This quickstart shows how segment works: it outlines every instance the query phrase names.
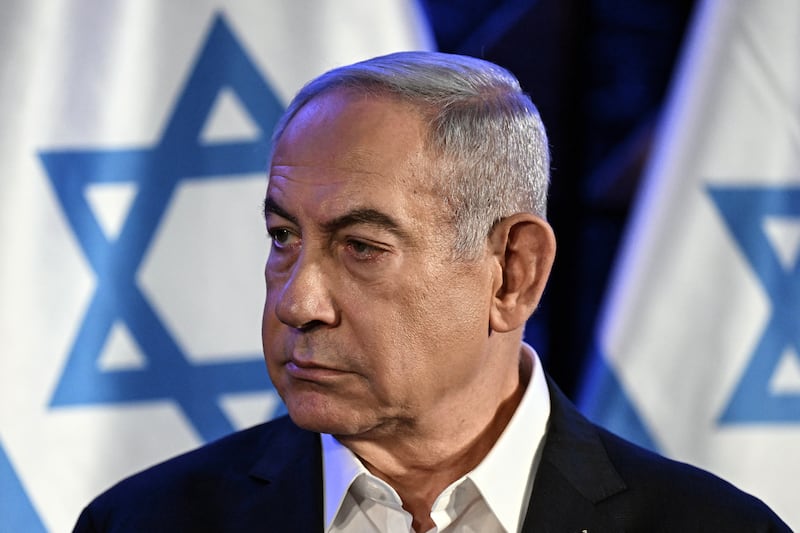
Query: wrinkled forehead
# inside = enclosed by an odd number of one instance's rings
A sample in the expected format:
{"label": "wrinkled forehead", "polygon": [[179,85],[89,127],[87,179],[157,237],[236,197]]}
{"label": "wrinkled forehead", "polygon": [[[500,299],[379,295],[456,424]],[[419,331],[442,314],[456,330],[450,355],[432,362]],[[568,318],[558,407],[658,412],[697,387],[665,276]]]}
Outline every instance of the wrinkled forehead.
{"label": "wrinkled forehead", "polygon": [[287,114],[281,119],[281,123],[275,131],[276,139],[282,136],[289,124],[294,121],[296,117],[311,108],[319,109],[320,106],[355,106],[368,102],[372,102],[380,106],[402,109],[404,113],[418,118],[424,130],[424,139],[426,144],[433,148],[436,141],[437,120],[442,111],[440,104],[411,93],[403,94],[380,85],[348,86],[343,85],[328,87],[298,105],[293,109],[288,109]]}
{"label": "wrinkled forehead", "polygon": [[312,99],[301,108],[287,124],[276,144],[270,167],[270,180],[278,178],[298,183],[325,185],[352,183],[356,188],[398,190],[430,191],[439,174],[435,168],[435,160],[426,148],[427,122],[415,108],[402,100],[341,89],[326,92]]}
{"label": "wrinkled forehead", "polygon": [[388,180],[399,180],[406,186],[429,189],[440,179],[439,158],[428,146],[428,121],[425,113],[405,100],[382,93],[375,94],[338,87],[317,95],[300,108],[286,125],[276,142],[271,163],[270,174],[287,167],[328,167],[359,175],[377,174]]}

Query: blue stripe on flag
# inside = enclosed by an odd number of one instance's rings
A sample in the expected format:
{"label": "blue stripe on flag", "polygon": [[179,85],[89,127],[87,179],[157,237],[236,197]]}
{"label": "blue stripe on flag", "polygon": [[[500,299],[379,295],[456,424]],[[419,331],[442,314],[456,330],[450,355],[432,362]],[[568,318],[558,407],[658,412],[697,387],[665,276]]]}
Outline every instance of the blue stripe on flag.
{"label": "blue stripe on flag", "polygon": [[596,423],[626,439],[651,450],[658,452],[658,447],[642,421],[639,415],[607,361],[601,348],[596,347],[593,351],[589,367],[584,375],[583,385],[579,390],[578,405],[581,411],[589,418]]}
{"label": "blue stripe on flag", "polygon": [[24,532],[29,533],[46,532],[44,526],[29,499],[6,454],[1,441],[0,443],[0,533],[15,533]]}

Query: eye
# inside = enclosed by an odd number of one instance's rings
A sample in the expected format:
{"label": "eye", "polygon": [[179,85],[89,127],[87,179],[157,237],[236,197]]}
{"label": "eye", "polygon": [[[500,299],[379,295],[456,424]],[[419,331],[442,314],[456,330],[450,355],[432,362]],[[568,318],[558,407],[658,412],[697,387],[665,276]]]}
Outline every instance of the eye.
{"label": "eye", "polygon": [[387,252],[382,248],[365,242],[361,240],[353,239],[348,239],[346,242],[346,249],[354,258],[360,261],[373,261],[378,259]]}
{"label": "eye", "polygon": [[291,245],[297,237],[293,232],[286,228],[279,227],[277,228],[268,229],[268,233],[273,243],[276,248],[285,248]]}

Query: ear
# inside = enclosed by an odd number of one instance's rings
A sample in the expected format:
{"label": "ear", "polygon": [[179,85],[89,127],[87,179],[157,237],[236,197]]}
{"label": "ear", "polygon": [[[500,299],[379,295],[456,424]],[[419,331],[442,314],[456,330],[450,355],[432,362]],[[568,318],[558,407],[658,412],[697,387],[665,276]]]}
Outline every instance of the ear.
{"label": "ear", "polygon": [[489,243],[498,267],[498,275],[493,284],[494,295],[490,312],[490,329],[499,332],[507,332],[521,327],[537,307],[547,282],[555,255],[556,244],[554,234],[550,226],[544,219],[528,213],[519,213],[503,219],[495,225],[489,237]]}

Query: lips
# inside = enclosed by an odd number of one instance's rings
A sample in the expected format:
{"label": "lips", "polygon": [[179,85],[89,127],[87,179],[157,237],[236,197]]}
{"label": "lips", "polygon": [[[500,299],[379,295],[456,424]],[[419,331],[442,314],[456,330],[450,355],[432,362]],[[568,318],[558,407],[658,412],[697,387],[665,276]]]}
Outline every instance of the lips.
{"label": "lips", "polygon": [[292,358],[285,364],[285,368],[288,375],[295,379],[306,381],[323,382],[338,378],[349,373],[335,368],[317,364],[310,361],[306,361]]}

